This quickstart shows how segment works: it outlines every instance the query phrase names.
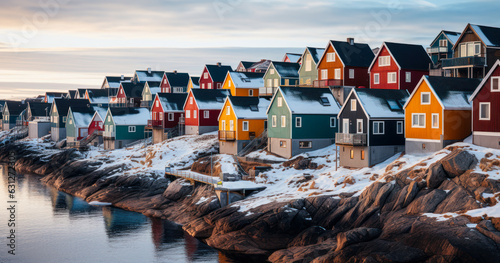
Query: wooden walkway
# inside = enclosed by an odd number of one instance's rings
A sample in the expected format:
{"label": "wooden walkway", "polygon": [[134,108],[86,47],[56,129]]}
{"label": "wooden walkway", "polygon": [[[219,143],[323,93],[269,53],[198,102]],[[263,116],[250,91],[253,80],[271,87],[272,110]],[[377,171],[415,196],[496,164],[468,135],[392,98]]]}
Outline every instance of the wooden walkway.
{"label": "wooden walkway", "polygon": [[166,168],[165,171],[165,175],[174,177],[181,178],[188,180],[192,182],[196,182],[206,184],[213,185],[218,183],[221,181],[219,177],[214,177],[202,174],[189,171],[170,169]]}

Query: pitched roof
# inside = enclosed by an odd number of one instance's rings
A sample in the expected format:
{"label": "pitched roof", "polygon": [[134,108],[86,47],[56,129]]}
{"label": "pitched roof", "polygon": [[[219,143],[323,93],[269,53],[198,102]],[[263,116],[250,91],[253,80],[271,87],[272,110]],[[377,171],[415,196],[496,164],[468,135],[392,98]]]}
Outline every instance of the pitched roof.
{"label": "pitched roof", "polygon": [[152,95],[156,94],[160,92],[161,92],[161,82],[155,81],[148,81],[146,82],[149,88]]}
{"label": "pitched roof", "polygon": [[199,109],[208,110],[212,109],[213,110],[219,110],[223,107],[224,103],[224,99],[230,94],[229,90],[223,89],[192,89],[191,91],[196,101],[196,103]]}
{"label": "pitched roof", "polygon": [[335,50],[337,54],[340,58],[342,62],[345,66],[364,67],[369,67],[373,60],[375,56],[372,50],[368,44],[360,43],[355,43],[352,45],[345,41],[338,41],[330,40],[330,44]]}
{"label": "pitched roof", "polygon": [[256,63],[256,62],[245,61],[241,61],[240,64],[244,66],[243,67],[246,69],[250,69],[248,68],[250,67]]}
{"label": "pitched roof", "polygon": [[87,91],[89,95],[89,99],[92,104],[98,104],[109,103],[109,99],[108,96],[109,92],[108,89],[88,89]]}
{"label": "pitched roof", "polygon": [[138,78],[134,81],[142,82],[153,81],[161,81],[163,77],[164,73],[164,71],[151,71],[151,73],[148,72],[148,70],[136,70],[135,75]]}
{"label": "pitched roof", "polygon": [[296,53],[285,53],[285,55],[283,59],[283,63],[285,61],[288,56],[289,59],[291,64],[292,63],[297,63],[300,59],[302,56],[302,54]]}
{"label": "pitched roof", "polygon": [[500,65],[500,59],[498,59],[486,75],[478,85],[475,90],[474,92],[469,99],[469,101],[472,101],[477,95],[483,87],[486,82],[489,81],[490,78],[493,73]]}
{"label": "pitched roof", "polygon": [[52,103],[53,99],[56,98],[66,98],[67,94],[68,93],[58,92],[46,92],[46,93],[45,97],[46,95],[47,101],[48,103]]}
{"label": "pitched roof", "polygon": [[19,101],[6,101],[5,104],[5,106],[7,106],[10,115],[18,115],[20,114],[26,109],[27,105]]}
{"label": "pitched roof", "polygon": [[260,73],[240,72],[228,72],[228,75],[230,75],[233,82],[236,88],[259,88],[264,86],[264,81],[263,79],[264,73]]}
{"label": "pitched roof", "polygon": [[95,112],[94,113],[93,117],[95,117],[96,113],[101,119],[102,122],[105,118],[107,113],[108,107],[98,107],[94,106],[93,108]]}
{"label": "pitched roof", "polygon": [[53,103],[54,103],[57,108],[57,109],[59,116],[67,116],[68,110],[70,106],[73,107],[86,107],[91,108],[91,106],[89,100],[83,99],[60,99],[56,98]]}
{"label": "pitched roof", "polygon": [[479,36],[486,46],[499,47],[500,47],[500,28],[479,25],[469,24],[472,28],[477,34]]}
{"label": "pitched roof", "polygon": [[70,90],[68,91],[70,98],[70,99],[74,99],[77,91],[75,90]]}
{"label": "pitched roof", "polygon": [[51,103],[37,102],[29,102],[28,104],[31,112],[31,116],[36,116],[40,117],[49,116],[50,114]]}
{"label": "pitched roof", "polygon": [[[290,87],[280,87],[279,89],[290,110],[294,114],[338,114],[340,110],[340,105],[331,92],[329,88],[312,88]],[[323,100],[327,100],[328,102],[324,104]],[[273,101],[276,96],[276,92]]]}
{"label": "pitched roof", "polygon": [[397,64],[403,69],[429,71],[429,65],[433,62],[431,62],[430,58],[425,50],[422,45],[404,44],[400,43],[384,42],[384,44],[387,48],[392,56],[396,61]]}
{"label": "pitched roof", "polygon": [[200,77],[191,76],[190,78],[193,84],[193,86],[199,86],[199,83]]}
{"label": "pitched roof", "polygon": [[470,108],[471,106],[469,99],[476,88],[480,83],[482,79],[457,78],[447,77],[427,76],[423,76],[427,81],[443,105],[446,109],[461,108]]}
{"label": "pitched roof", "polygon": [[131,81],[132,77],[125,77],[124,75],[123,80],[121,76],[106,76],[105,78],[107,81],[110,89],[111,88],[119,88],[121,82],[126,81]]}
{"label": "pitched roof", "polygon": [[150,117],[150,111],[146,108],[109,108],[108,110],[110,111],[114,121],[115,125],[146,125],[148,120]]}
{"label": "pitched roof", "polygon": [[158,98],[161,104],[164,111],[165,112],[170,112],[174,111],[183,112],[184,103],[185,103],[187,97],[187,93],[157,93]]}
{"label": "pitched roof", "polygon": [[[351,91],[356,93],[360,103],[368,115],[372,118],[404,118],[404,112],[403,107],[406,102],[409,98],[409,93],[405,90],[397,90],[375,89],[370,89],[358,88]],[[347,103],[343,106],[347,105]]]}
{"label": "pitched roof", "polygon": [[226,99],[231,103],[233,111],[238,119],[267,119],[267,115],[266,111],[270,104],[270,100],[266,98],[250,97],[233,96],[229,95]]}
{"label": "pitched roof", "polygon": [[171,87],[187,87],[189,83],[189,78],[190,78],[188,73],[174,72],[165,72],[165,75]]}
{"label": "pitched roof", "polygon": [[300,64],[299,63],[281,62],[274,61],[272,62],[271,62],[278,73],[282,78],[299,78],[299,74],[298,72],[300,68]]}
{"label": "pitched roof", "polygon": [[325,51],[325,49],[324,48],[306,47],[306,51],[307,49],[311,55],[312,58],[315,64],[319,64],[318,63],[323,55]]}
{"label": "pitched roof", "polygon": [[456,32],[444,30],[441,30],[440,32],[431,43],[430,46],[433,46],[438,39],[442,34],[446,37],[451,44],[454,45],[457,41],[461,34],[460,32]]}
{"label": "pitched roof", "polygon": [[124,82],[120,84],[123,88],[126,96],[135,98],[142,97],[142,92],[144,88],[145,83],[136,83],[128,82]]}
{"label": "pitched roof", "polygon": [[77,127],[85,127],[89,126],[90,123],[95,112],[95,110],[91,107],[76,107],[70,106],[72,114],[73,114],[74,125]]}
{"label": "pitched roof", "polygon": [[228,71],[233,71],[231,67],[232,66],[222,65],[205,65],[211,77],[214,82],[223,82]]}
{"label": "pitched roof", "polygon": [[256,62],[251,66],[247,69],[253,69],[262,71],[266,71],[269,66],[269,65],[271,62],[271,60],[264,59],[260,60],[262,61]]}
{"label": "pitched roof", "polygon": [[85,93],[87,89],[77,89],[77,93],[79,98],[84,98],[85,94]]}

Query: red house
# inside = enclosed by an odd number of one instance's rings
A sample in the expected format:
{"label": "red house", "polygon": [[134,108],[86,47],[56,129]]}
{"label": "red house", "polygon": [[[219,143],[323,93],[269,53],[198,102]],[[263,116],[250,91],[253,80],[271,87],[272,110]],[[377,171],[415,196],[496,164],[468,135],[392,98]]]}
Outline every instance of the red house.
{"label": "red house", "polygon": [[472,121],[473,143],[477,145],[492,148],[500,149],[500,60],[497,60],[496,62],[482,81],[469,99],[472,103]]}
{"label": "red house", "polygon": [[177,72],[176,70],[172,72],[165,72],[162,79],[160,87],[161,89],[161,93],[187,93],[187,89],[189,82],[190,77],[188,73],[183,73]]}
{"label": "red house", "polygon": [[371,64],[369,68],[370,80],[370,89],[394,89],[407,90],[411,93],[417,84],[424,75],[429,75],[429,69],[432,62],[422,45],[404,44],[398,43],[384,42]]}
{"label": "red house", "polygon": [[89,125],[88,130],[88,134],[92,136],[92,134],[96,133],[97,137],[93,140],[89,143],[95,146],[96,146],[103,143],[103,137],[102,137],[104,130],[104,119],[106,115],[107,111],[107,108],[101,107],[94,107],[95,112]]}
{"label": "red house", "polygon": [[197,135],[219,130],[218,121],[218,117],[220,112],[223,107],[225,98],[230,94],[229,90],[191,89],[184,104],[185,120],[185,133],[189,135]]}
{"label": "red house", "polygon": [[220,62],[215,65],[205,65],[204,69],[200,78],[199,83],[200,89],[221,89],[227,73],[229,71],[233,71],[231,66],[223,65],[222,66]]}
{"label": "red house", "polygon": [[180,130],[178,126],[184,116],[184,111],[183,107],[187,97],[187,93],[157,93],[153,102],[151,109],[151,114],[152,120],[147,123],[153,129],[153,143],[159,143],[176,135],[180,135]]}

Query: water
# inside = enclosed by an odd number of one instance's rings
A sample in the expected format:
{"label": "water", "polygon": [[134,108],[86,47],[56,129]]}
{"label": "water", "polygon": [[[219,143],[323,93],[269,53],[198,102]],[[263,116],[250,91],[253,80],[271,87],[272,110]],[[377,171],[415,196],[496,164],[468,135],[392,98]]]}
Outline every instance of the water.
{"label": "water", "polygon": [[212,248],[183,232],[179,226],[168,221],[146,217],[141,214],[110,207],[100,207],[90,206],[83,200],[61,192],[40,182],[40,177],[32,175],[17,175],[16,203],[15,251],[16,255],[9,255],[7,245],[10,228],[7,226],[10,214],[8,210],[8,183],[6,166],[1,166],[0,190],[0,262],[27,262],[67,263],[88,262],[173,262],[177,263],[186,262],[234,262]]}

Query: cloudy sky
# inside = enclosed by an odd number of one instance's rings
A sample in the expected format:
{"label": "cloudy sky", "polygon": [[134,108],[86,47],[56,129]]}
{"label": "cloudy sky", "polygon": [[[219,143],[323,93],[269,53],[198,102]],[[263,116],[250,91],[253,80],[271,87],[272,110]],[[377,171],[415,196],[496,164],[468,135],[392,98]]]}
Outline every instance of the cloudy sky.
{"label": "cloudy sky", "polygon": [[467,23],[500,26],[498,19],[500,1],[478,1],[446,0],[436,1],[414,0],[376,0],[372,1],[356,0],[303,1],[293,0],[214,0],[174,1],[146,0],[140,1],[118,0],[1,0],[0,5],[0,87],[0,98],[34,95],[49,90],[56,90],[99,85],[105,75],[114,74],[131,75],[134,69],[149,67],[168,70],[175,69],[187,71],[194,75],[199,75],[204,63],[214,63],[218,61],[235,66],[238,60],[267,58],[280,60],[284,51],[301,51],[306,46],[325,46],[328,39],[343,40],[348,37],[355,37],[356,41],[368,43],[373,47],[379,46],[384,40],[428,45],[441,29],[462,31]]}

